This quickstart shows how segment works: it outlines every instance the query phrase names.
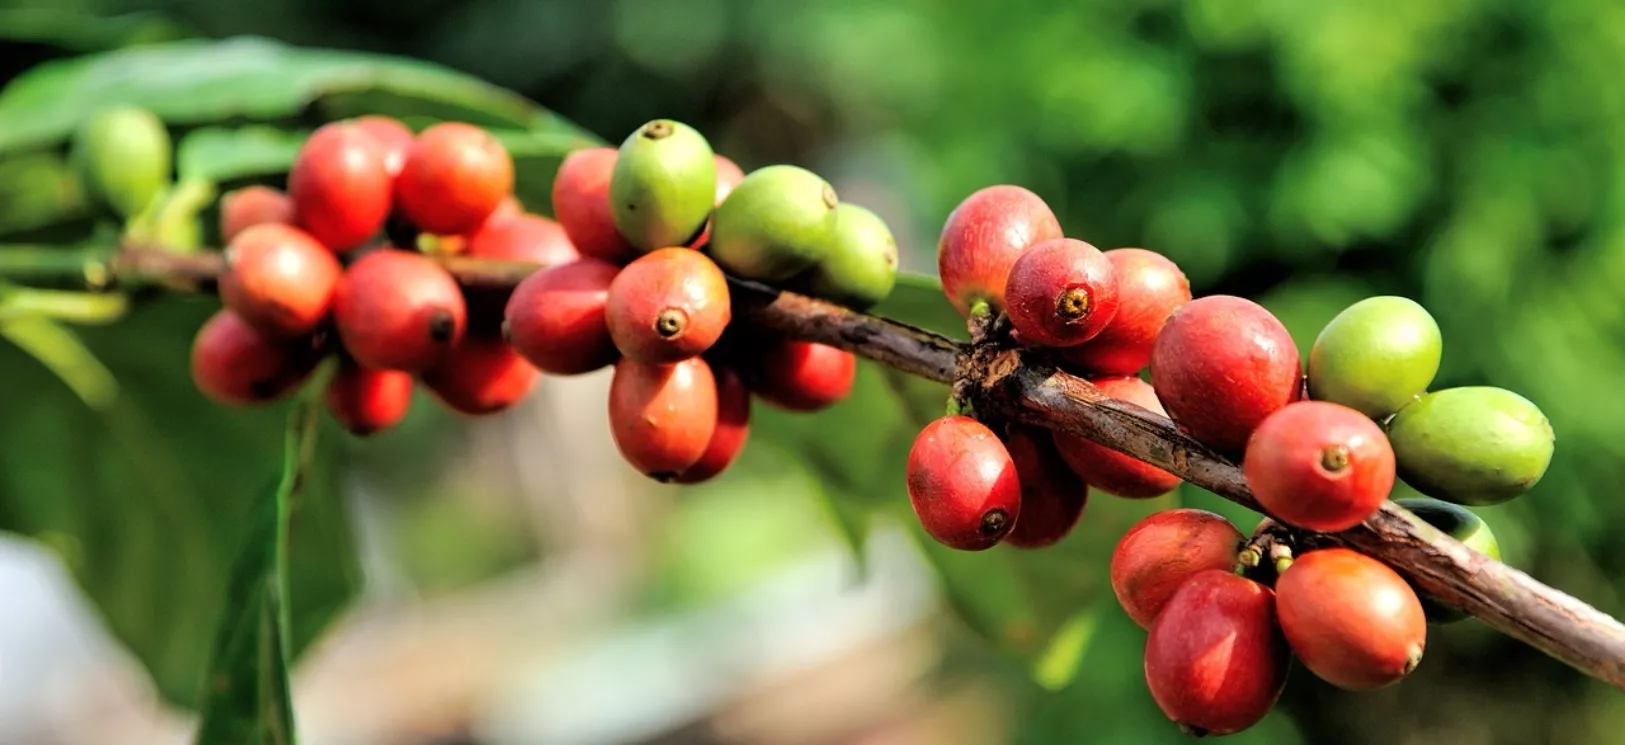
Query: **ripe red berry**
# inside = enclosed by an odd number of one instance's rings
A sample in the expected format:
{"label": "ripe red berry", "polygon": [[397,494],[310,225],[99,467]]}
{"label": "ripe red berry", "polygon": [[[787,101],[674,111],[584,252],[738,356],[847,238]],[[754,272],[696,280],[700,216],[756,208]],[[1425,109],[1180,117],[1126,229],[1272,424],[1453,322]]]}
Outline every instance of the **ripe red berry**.
{"label": "ripe red berry", "polygon": [[545,267],[567,263],[575,260],[581,256],[558,223],[541,215],[522,213],[516,215],[494,216],[468,237],[466,255],[486,259],[535,263]]}
{"label": "ripe red berry", "polygon": [[577,261],[541,270],[528,276],[515,287],[505,309],[504,335],[517,352],[542,371],[557,375],[579,375],[612,365],[620,356],[609,333],[605,311],[610,285],[620,270],[618,266],[594,258],[584,258]]}
{"label": "ripe red berry", "polygon": [[503,411],[515,405],[531,391],[541,376],[540,372],[500,339],[466,336],[447,357],[420,375],[424,383],[447,408],[469,416],[481,416]]}
{"label": "ripe red berry", "polygon": [[1211,512],[1189,508],[1179,508],[1154,513],[1135,524],[1119,541],[1110,561],[1110,577],[1113,591],[1125,613],[1142,628],[1149,628],[1173,595],[1189,578],[1204,570],[1233,570],[1245,539],[1242,533],[1224,517]]}
{"label": "ripe red berry", "polygon": [[703,357],[692,357],[670,365],[649,365],[624,357],[616,364],[609,392],[609,420],[612,438],[623,457],[633,468],[656,481],[670,482],[698,464],[709,448],[719,420],[718,383],[709,363]]}
{"label": "ripe red berry", "polygon": [[1250,489],[1267,512],[1284,523],[1311,531],[1332,532],[1349,529],[1371,517],[1387,498],[1395,482],[1396,457],[1380,426],[1361,412],[1339,404],[1319,401],[1301,401],[1287,405],[1269,416],[1254,431],[1245,452],[1243,468]]}
{"label": "ripe red berry", "polygon": [[365,115],[354,119],[353,123],[375,139],[383,151],[385,170],[392,177],[398,175],[403,167],[409,150],[415,138],[411,130],[399,120],[385,115]]}
{"label": "ripe red berry", "polygon": [[680,484],[695,484],[707,481],[722,473],[732,464],[743,449],[748,439],[751,401],[750,393],[736,372],[727,367],[713,364],[711,368],[717,383],[717,419],[716,428],[705,451],[697,462],[684,471],[673,481]]}
{"label": "ripe red berry", "polygon": [[410,410],[415,382],[410,373],[390,370],[374,370],[362,367],[346,359],[333,377],[326,392],[326,404],[330,413],[341,426],[356,436],[367,437],[395,427],[403,420]]}
{"label": "ripe red berry", "polygon": [[396,179],[395,196],[402,214],[424,232],[439,235],[461,235],[477,229],[512,191],[514,182],[514,166],[510,154],[494,136],[482,128],[462,122],[443,122],[431,126],[419,134],[408,151],[405,163]]}
{"label": "ripe red berry", "polygon": [[267,223],[245,229],[224,250],[226,268],[219,278],[219,292],[224,304],[261,332],[272,336],[291,337],[311,334],[328,317],[343,269],[335,255],[302,230],[290,225]]}
{"label": "ripe red berry", "polygon": [[633,261],[620,271],[611,284],[606,307],[606,318],[610,335],[623,355],[649,364],[667,364],[699,355],[716,344],[732,319],[727,277],[705,254],[688,248],[670,247],[655,250]]}
{"label": "ripe red berry", "polygon": [[466,328],[466,303],[456,282],[441,266],[421,254],[390,248],[371,251],[349,266],[339,284],[333,307],[335,324],[344,347],[363,367],[420,372],[443,360],[462,339]]}
{"label": "ripe red berry", "polygon": [[938,250],[939,273],[945,294],[962,316],[969,316],[971,307],[978,301],[986,301],[996,310],[1004,309],[1006,280],[1017,257],[1033,245],[1063,237],[1062,229],[1048,205],[1034,193],[1020,186],[996,185],[978,190],[961,201],[949,215],[939,237]]}
{"label": "ripe red berry", "polygon": [[1376,560],[1345,548],[1329,548],[1300,555],[1276,581],[1276,606],[1282,630],[1298,658],[1319,678],[1347,690],[1364,691],[1385,687],[1407,676],[1420,662],[1425,651],[1426,623],[1424,611],[1416,594],[1396,572]]}
{"label": "ripe red berry", "polygon": [[[1053,432],[1054,442],[1061,455],[1074,472],[1096,489],[1117,496],[1132,499],[1146,499],[1161,496],[1176,488],[1182,479],[1172,473],[1083,437],[1057,430]],[[1151,385],[1136,377],[1095,378],[1092,382],[1106,397],[1131,404],[1163,416],[1164,411]]]}
{"label": "ripe red berry", "polygon": [[293,202],[296,222],[325,246],[336,252],[346,252],[369,240],[382,229],[392,207],[392,179],[386,168],[384,149],[375,138],[353,122],[342,121],[326,124],[314,131],[301,148],[289,172],[288,192]]}
{"label": "ripe red berry", "polygon": [[1270,712],[1283,689],[1292,656],[1276,624],[1273,592],[1266,586],[1224,570],[1206,570],[1191,577],[1176,593],[1149,629],[1145,650],[1145,675],[1150,693],[1165,715],[1188,732],[1199,735],[1234,734],[1255,725]]}
{"label": "ripe red berry", "polygon": [[228,243],[250,226],[269,223],[280,224],[292,224],[294,220],[293,202],[284,192],[269,186],[253,185],[227,193],[220,199],[220,220],[221,240]]}
{"label": "ripe red berry", "polygon": [[1112,264],[1099,249],[1078,239],[1061,238],[1037,244],[1017,257],[1010,269],[1005,290],[1005,304],[1012,325],[1030,345],[1066,347],[1082,343],[1096,336],[1114,318],[1118,308],[1118,292]]}
{"label": "ripe red berry", "polygon": [[738,351],[747,381],[755,393],[766,402],[780,409],[797,412],[812,412],[822,410],[842,401],[850,395],[856,377],[857,359],[852,353],[827,345],[778,337],[760,339],[758,346]]}
{"label": "ripe red berry", "polygon": [[1021,486],[1012,456],[994,432],[973,418],[958,415],[939,418],[926,425],[916,437],[907,460],[907,489],[916,515],[927,534],[944,545],[963,551],[987,550],[1003,540],[1020,518]]}
{"label": "ripe red berry", "polygon": [[229,309],[221,308],[202,325],[194,338],[191,350],[190,371],[195,385],[206,397],[223,404],[243,406],[262,404],[280,399],[307,378],[319,360],[319,355],[310,338],[284,340],[262,334]]}
{"label": "ripe red berry", "polygon": [[554,214],[565,230],[572,242],[582,254],[618,264],[625,264],[642,254],[621,235],[615,224],[608,192],[612,174],[618,157],[618,149],[609,147],[576,149],[564,158],[556,175],[552,191]]}
{"label": "ripe red berry", "polygon": [[1203,296],[1184,305],[1169,317],[1154,345],[1150,362],[1151,379],[1158,397],[1170,417],[1190,435],[1221,452],[1241,453],[1253,431],[1265,418],[1294,400],[1301,386],[1302,371],[1298,349],[1282,323],[1267,310],[1253,301],[1233,296]]}
{"label": "ripe red berry", "polygon": [[1015,425],[1007,433],[1005,445],[1015,466],[1021,490],[1020,518],[1004,540],[1006,544],[1020,548],[1040,548],[1055,544],[1071,533],[1086,506],[1088,486],[1070,470],[1055,449],[1047,430]]}
{"label": "ripe red berry", "polygon": [[1149,362],[1153,345],[1168,316],[1193,298],[1187,278],[1175,263],[1158,253],[1139,248],[1121,248],[1106,251],[1105,255],[1112,265],[1117,287],[1118,309],[1112,320],[1093,338],[1080,345],[1064,349],[1060,354],[1067,363],[1090,375],[1137,375]]}

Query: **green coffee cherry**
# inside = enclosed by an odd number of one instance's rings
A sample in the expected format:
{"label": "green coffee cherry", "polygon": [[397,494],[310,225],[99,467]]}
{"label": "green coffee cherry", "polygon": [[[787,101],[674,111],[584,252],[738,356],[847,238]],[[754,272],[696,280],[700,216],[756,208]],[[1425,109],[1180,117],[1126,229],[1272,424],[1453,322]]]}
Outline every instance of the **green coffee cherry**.
{"label": "green coffee cherry", "polygon": [[1345,309],[1323,328],[1311,349],[1308,361],[1308,382],[1311,398],[1342,404],[1381,421],[1424,394],[1439,370],[1442,352],[1442,339],[1439,327],[1427,310],[1408,298],[1393,296],[1378,296],[1359,301]]}
{"label": "green coffee cherry", "polygon": [[125,219],[137,215],[170,180],[173,160],[172,141],[162,121],[152,111],[132,106],[117,106],[100,110],[82,123],[72,142],[72,158],[88,190]]}
{"label": "green coffee cherry", "polygon": [[1428,496],[1462,505],[1489,505],[1504,502],[1527,492],[1543,477],[1554,451],[1554,434],[1548,420],[1536,405],[1516,393],[1496,387],[1475,386],[1447,389],[1427,394],[1399,411],[1388,425],[1388,435],[1395,454],[1398,475],[1408,484]]}
{"label": "green coffee cherry", "polygon": [[[1419,497],[1394,500],[1395,504],[1405,508],[1430,525],[1460,541],[1469,547],[1499,561],[1501,557],[1497,538],[1487,524],[1477,515],[1464,507],[1430,498]],[[1448,623],[1463,620],[1469,616],[1465,613],[1419,592],[1423,607],[1429,621],[1433,623]]]}
{"label": "green coffee cherry", "polygon": [[839,203],[834,189],[827,181],[808,170],[791,165],[774,165],[752,172],[729,194],[715,213],[708,250],[715,261],[727,271],[741,277],[767,282],[785,281],[811,268],[828,256],[836,231],[836,209]]}
{"label": "green coffee cherry", "polygon": [[894,236],[882,218],[866,208],[850,203],[841,203],[836,207],[834,233],[825,258],[797,279],[796,286],[807,294],[841,304],[856,310],[866,310],[884,300],[892,290],[897,276],[898,250]]}
{"label": "green coffee cherry", "polygon": [[698,237],[712,213],[717,179],[714,154],[706,138],[693,128],[676,121],[661,119],[646,123],[622,142],[612,173],[609,194],[614,222],[619,232],[633,245],[644,252],[686,245]]}

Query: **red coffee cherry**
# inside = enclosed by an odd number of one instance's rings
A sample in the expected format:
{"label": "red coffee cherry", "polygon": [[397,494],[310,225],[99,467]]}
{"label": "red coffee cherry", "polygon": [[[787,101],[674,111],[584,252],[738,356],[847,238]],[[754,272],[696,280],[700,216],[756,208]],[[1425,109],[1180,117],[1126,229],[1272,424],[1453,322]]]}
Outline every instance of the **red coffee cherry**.
{"label": "red coffee cherry", "polygon": [[1299,352],[1293,340],[1279,320],[1259,304],[1240,297],[1218,295],[1199,298],[1184,305],[1169,317],[1154,345],[1150,362],[1151,379],[1158,397],[1170,417],[1191,436],[1224,453],[1242,452],[1255,427],[1271,414],[1293,401],[1300,389],[1302,373]]}
{"label": "red coffee cherry", "polygon": [[1234,568],[1246,537],[1232,524],[1219,514],[1191,508],[1177,508],[1154,513],[1138,522],[1120,539],[1111,558],[1110,575],[1113,591],[1125,613],[1142,628],[1149,628],[1177,590],[1194,575],[1205,570],[1229,570]]}
{"label": "red coffee cherry", "polygon": [[409,150],[415,139],[413,132],[403,123],[397,119],[383,115],[364,115],[351,120],[357,126],[375,139],[383,152],[385,169],[392,178],[400,173],[403,167]]}
{"label": "red coffee cherry", "polygon": [[597,370],[614,363],[620,355],[609,333],[605,312],[610,286],[621,269],[616,265],[593,258],[584,258],[577,261],[541,270],[528,276],[515,287],[505,309],[504,334],[515,351],[544,372],[559,375],[577,375]]}
{"label": "red coffee cherry", "polygon": [[1118,309],[1112,320],[1093,338],[1077,346],[1065,348],[1060,354],[1066,362],[1087,375],[1135,376],[1148,365],[1154,343],[1168,317],[1193,298],[1187,278],[1175,263],[1158,253],[1139,248],[1120,248],[1104,252],[1111,263],[1117,287]]}
{"label": "red coffee cherry", "polygon": [[250,227],[239,234],[224,250],[226,268],[219,278],[219,293],[224,304],[245,321],[263,333],[273,336],[292,337],[311,334],[328,317],[343,269],[334,254],[305,232],[290,225],[267,223]]}
{"label": "red coffee cherry", "polygon": [[202,394],[216,402],[229,405],[250,406],[268,403],[282,398],[307,378],[320,358],[310,338],[286,340],[263,335],[229,309],[221,308],[204,323],[194,338],[191,350],[190,371],[195,385]]}
{"label": "red coffee cherry", "polygon": [[671,482],[700,462],[709,448],[719,420],[718,384],[711,367],[703,357],[692,357],[670,365],[651,365],[624,358],[616,363],[609,394],[609,420],[612,438],[623,457],[633,468],[656,481]]}
{"label": "red coffee cherry", "polygon": [[421,254],[390,248],[369,252],[349,266],[339,284],[333,308],[335,325],[345,348],[362,366],[419,373],[442,361],[463,338],[466,327],[466,305],[458,284],[441,266]]}
{"label": "red coffee cherry", "polygon": [[421,374],[422,381],[441,403],[454,411],[470,416],[489,415],[511,408],[529,394],[540,378],[540,372],[499,339],[466,336],[446,358]]}
{"label": "red coffee cherry", "polygon": [[395,196],[402,214],[424,232],[439,235],[461,235],[477,229],[513,191],[514,165],[511,157],[499,140],[482,128],[462,122],[443,122],[431,126],[419,134],[408,151],[405,163],[396,179]]}
{"label": "red coffee cherry", "polygon": [[748,440],[751,399],[750,393],[736,372],[725,366],[710,364],[717,384],[717,419],[716,428],[705,451],[697,462],[679,475],[673,482],[681,484],[695,484],[708,481],[725,471],[736,459]]}
{"label": "red coffee cherry", "polygon": [[541,215],[522,213],[499,217],[495,215],[467,238],[466,255],[478,258],[497,260],[531,262],[547,267],[567,263],[580,258],[580,254],[569,240],[560,224]]}
{"label": "red coffee cherry", "polygon": [[1187,732],[1198,736],[1232,734],[1249,728],[1269,714],[1283,689],[1292,656],[1276,624],[1274,595],[1268,587],[1224,570],[1206,570],[1191,577],[1174,595],[1149,629],[1145,651],[1145,675],[1150,693],[1165,715]]}
{"label": "red coffee cherry", "polygon": [[375,138],[353,122],[342,121],[326,124],[314,131],[301,148],[289,172],[288,193],[293,201],[296,223],[334,252],[347,252],[377,235],[384,225],[392,207],[392,179],[386,168],[384,149]]}
{"label": "red coffee cherry", "polygon": [[1006,309],[1013,327],[1023,335],[1024,343],[1052,347],[1067,347],[1082,343],[1096,336],[1114,318],[1118,308],[1118,291],[1112,264],[1098,248],[1080,240],[1061,238],[1037,244],[1017,257],[1010,269],[1005,290]]}
{"label": "red coffee cherry", "polygon": [[367,437],[393,428],[403,421],[410,409],[415,382],[411,373],[388,370],[373,370],[356,365],[353,361],[346,360],[336,372],[327,389],[325,399],[328,410],[337,422],[349,432],[359,437]]}
{"label": "red coffee cherry", "polygon": [[[1100,491],[1130,499],[1146,499],[1161,496],[1177,487],[1182,480],[1174,474],[1085,438],[1056,430],[1052,433],[1056,447],[1068,465],[1087,482]],[[1098,378],[1090,381],[1107,397],[1132,404],[1159,415],[1166,415],[1153,387],[1136,376],[1116,378]]]}
{"label": "red coffee cherry", "polygon": [[703,253],[687,248],[673,247],[659,249],[644,255],[623,268],[610,285],[606,309],[607,324],[612,338],[623,355],[650,364],[667,364],[699,355],[715,344],[732,319],[729,291],[725,274]]}
{"label": "red coffee cherry", "polygon": [[221,241],[228,243],[249,227],[262,224],[292,224],[294,220],[294,209],[292,200],[282,191],[268,186],[252,185],[227,193],[220,200]]}
{"label": "red coffee cherry", "polygon": [[1047,430],[1023,426],[1011,426],[1007,433],[1005,444],[1016,470],[1021,489],[1020,517],[1003,542],[1018,548],[1040,548],[1052,545],[1065,538],[1075,527],[1087,503],[1088,486],[1070,470],[1055,449]]}
{"label": "red coffee cherry", "polygon": [[1276,604],[1280,625],[1295,654],[1312,673],[1333,685],[1352,691],[1375,690],[1399,681],[1415,669],[1423,657],[1426,639],[1426,621],[1423,608],[1414,591],[1396,572],[1376,560],[1345,548],[1330,548],[1301,554],[1276,581]]}
{"label": "red coffee cherry", "polygon": [[978,301],[986,301],[996,311],[1004,308],[1006,280],[1017,257],[1033,245],[1063,237],[1062,229],[1048,205],[1034,193],[1020,186],[998,185],[980,189],[964,199],[948,217],[939,237],[938,252],[939,274],[946,296],[962,316],[969,317],[971,307]]}
{"label": "red coffee cherry", "polygon": [[829,407],[846,399],[850,394],[856,377],[857,361],[853,353],[823,344],[793,340],[782,337],[767,337],[759,341],[760,346],[740,351],[741,363],[745,368],[747,383],[762,400],[780,409],[796,412],[815,412]]}
{"label": "red coffee cherry", "polygon": [[564,158],[555,177],[552,192],[554,214],[577,249],[584,255],[623,265],[642,254],[622,236],[614,222],[608,191],[615,164],[618,158],[618,149],[610,147],[576,149]]}
{"label": "red coffee cherry", "polygon": [[1249,487],[1264,509],[1283,523],[1313,531],[1334,532],[1349,529],[1365,521],[1382,506],[1395,482],[1396,457],[1381,427],[1363,413],[1339,404],[1317,401],[1302,401],[1290,404],[1268,416],[1253,433],[1245,452],[1243,467]]}
{"label": "red coffee cherry", "polygon": [[907,461],[907,486],[913,510],[927,534],[948,547],[966,551],[987,550],[1002,541],[1020,518],[1021,486],[1012,456],[994,432],[976,420],[965,416],[945,416],[925,425],[914,442]]}

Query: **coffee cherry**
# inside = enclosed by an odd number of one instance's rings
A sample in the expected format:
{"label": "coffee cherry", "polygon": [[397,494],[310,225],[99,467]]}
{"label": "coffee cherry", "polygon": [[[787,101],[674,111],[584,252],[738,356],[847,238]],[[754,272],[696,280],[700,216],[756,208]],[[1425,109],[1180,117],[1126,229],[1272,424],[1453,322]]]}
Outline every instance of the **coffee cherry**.
{"label": "coffee cherry", "polygon": [[722,269],[741,277],[771,283],[784,282],[816,265],[828,255],[835,235],[838,198],[832,186],[821,177],[803,168],[787,165],[773,165],[751,172],[716,209],[707,251]]}
{"label": "coffee cherry", "polygon": [[719,268],[702,253],[690,249],[673,247],[653,251],[627,265],[611,283],[605,311],[608,328],[617,348],[626,356],[650,364],[667,364],[699,355],[716,343],[732,319],[727,280]]}
{"label": "coffee cherry", "polygon": [[703,357],[692,357],[670,365],[652,365],[625,358],[616,363],[609,393],[609,420],[612,438],[623,457],[633,468],[656,481],[671,482],[698,464],[709,448],[719,421],[718,384],[710,364]]}
{"label": "coffee cherry", "polygon": [[1005,304],[1012,325],[1029,344],[1052,347],[1066,347],[1082,343],[1096,336],[1115,316],[1118,306],[1116,281],[1112,264],[1100,250],[1085,242],[1067,237],[1036,244],[1018,256],[1011,266],[1005,290]]}
{"label": "coffee cherry", "polygon": [[71,158],[87,191],[122,217],[129,218],[139,214],[170,182],[173,163],[172,140],[163,122],[149,109],[121,105],[104,108],[94,113],[76,130],[71,148]]}
{"label": "coffee cherry", "polygon": [[335,255],[302,230],[286,224],[268,223],[251,227],[239,234],[224,250],[226,268],[219,280],[219,293],[224,304],[256,329],[271,336],[292,337],[312,334],[328,316],[343,270]]}
{"label": "coffee cherry", "polygon": [[503,328],[505,336],[516,352],[544,372],[557,375],[577,375],[598,370],[614,363],[620,355],[608,330],[605,310],[610,286],[620,270],[616,265],[596,259],[584,258],[577,261],[541,270],[528,276],[516,286],[506,306]]}
{"label": "coffee cherry", "polygon": [[1062,229],[1049,206],[1033,192],[1016,185],[995,185],[978,190],[962,200],[949,215],[939,237],[938,250],[939,275],[947,298],[962,316],[969,317],[971,307],[979,301],[987,302],[996,311],[1004,308],[1006,282],[1015,259],[1033,245],[1063,237]]}
{"label": "coffee cherry", "polygon": [[716,175],[716,183],[713,203],[713,207],[720,205],[726,198],[745,178],[745,173],[737,163],[723,155],[715,154],[714,160]]}
{"label": "coffee cherry", "polygon": [[1022,488],[1012,456],[994,432],[973,418],[955,415],[942,417],[926,425],[915,439],[907,461],[907,487],[913,509],[926,533],[941,543],[957,550],[972,551],[988,550],[1005,538],[1020,518]]}
{"label": "coffee cherry", "polygon": [[685,246],[698,237],[711,215],[717,189],[716,161],[711,146],[704,136],[688,125],[668,119],[658,119],[646,123],[621,143],[608,190],[613,219],[618,230],[632,245],[645,252],[667,247]]}
{"label": "coffee cherry", "polygon": [[1055,449],[1047,430],[1022,426],[1011,426],[1005,439],[1005,445],[1014,464],[1021,489],[1020,516],[1012,530],[1005,536],[1004,543],[1019,548],[1040,548],[1052,545],[1065,538],[1074,528],[1086,506],[1088,486],[1070,470]]}
{"label": "coffee cherry", "polygon": [[[1477,515],[1468,509],[1454,504],[1426,497],[1394,499],[1396,505],[1403,507],[1433,527],[1451,536],[1469,547],[1497,561],[1502,560],[1498,540],[1489,526]],[[1451,623],[1467,619],[1467,614],[1437,599],[1417,591],[1429,623]]]}
{"label": "coffee cherry", "polygon": [[871,210],[851,203],[841,203],[836,207],[833,237],[828,248],[828,255],[792,283],[793,287],[807,294],[834,302],[856,310],[866,310],[884,300],[891,292],[895,284],[898,265],[898,251],[894,237],[886,223]]}
{"label": "coffee cherry", "polygon": [[609,198],[609,188],[619,150],[607,147],[576,149],[564,158],[555,177],[552,192],[553,213],[581,254],[617,264],[626,264],[641,253],[616,229]]}
{"label": "coffee cherry", "polygon": [[748,440],[751,399],[750,393],[736,372],[725,366],[712,364],[711,368],[717,384],[717,420],[715,429],[705,451],[697,462],[681,473],[673,482],[680,484],[696,484],[708,481],[725,471],[736,459]]}
{"label": "coffee cherry", "polygon": [[1337,687],[1355,691],[1374,690],[1395,683],[1413,671],[1423,657],[1426,639],[1426,620],[1419,600],[1404,579],[1381,562],[1348,549],[1329,548],[1300,555],[1276,580],[1276,605],[1280,625],[1298,659],[1317,676]]}
{"label": "coffee cherry", "polygon": [[[1181,479],[1172,473],[1083,437],[1056,430],[1052,434],[1058,451],[1071,469],[1096,489],[1117,496],[1132,499],[1148,499],[1166,494],[1181,483]],[[1098,378],[1091,381],[1106,397],[1132,404],[1158,415],[1164,415],[1163,408],[1150,384],[1137,377]]]}
{"label": "coffee cherry", "polygon": [[1381,421],[1424,394],[1438,371],[1442,354],[1442,335],[1434,319],[1419,303],[1403,297],[1382,296],[1363,299],[1342,311],[1322,329],[1308,355],[1308,384],[1312,398],[1343,404]]}
{"label": "coffee cherry", "polygon": [[399,371],[367,369],[346,359],[333,377],[326,392],[326,405],[335,420],[349,432],[359,437],[367,437],[393,428],[403,421],[410,410],[415,382],[411,374]]}
{"label": "coffee cherry", "polygon": [[1388,423],[1388,436],[1395,454],[1399,477],[1424,495],[1464,505],[1490,505],[1505,502],[1527,492],[1539,482],[1549,466],[1555,447],[1554,433],[1547,418],[1533,402],[1509,390],[1484,386],[1472,386],[1435,391],[1406,406]]}
{"label": "coffee cherry", "polygon": [[1188,280],[1176,264],[1160,254],[1140,248],[1120,248],[1104,252],[1111,263],[1117,287],[1118,309],[1112,320],[1093,338],[1079,345],[1065,348],[1060,353],[1065,362],[1087,375],[1136,375],[1148,365],[1154,343],[1169,316],[1193,298]]}
{"label": "coffee cherry", "polygon": [[822,410],[842,401],[850,395],[856,376],[857,359],[852,353],[826,345],[777,337],[760,340],[761,346],[746,350],[742,362],[748,385],[763,401],[783,410],[807,413]]}
{"label": "coffee cherry", "polygon": [[1347,530],[1365,521],[1380,508],[1395,484],[1395,456],[1381,428],[1363,413],[1339,404],[1317,401],[1300,401],[1286,406],[1267,417],[1253,433],[1245,452],[1243,468],[1247,483],[1260,504],[1274,517],[1291,526],[1322,532]]}
{"label": "coffee cherry", "polygon": [[222,242],[229,242],[249,227],[262,224],[292,224],[294,220],[294,210],[292,200],[284,193],[272,187],[260,185],[254,185],[226,193],[220,200],[220,229]]}
{"label": "coffee cherry", "polygon": [[201,393],[218,403],[241,406],[251,406],[268,403],[282,398],[307,378],[320,358],[310,338],[284,340],[262,334],[231,310],[223,308],[205,322],[194,338],[191,350],[190,371],[194,383]]}
{"label": "coffee cherry", "polygon": [[481,416],[496,413],[511,408],[530,392],[541,377],[540,372],[500,339],[466,336],[446,358],[421,374],[423,382],[442,404],[455,411],[470,416]]}
{"label": "coffee cherry", "polygon": [[400,173],[404,166],[407,155],[415,139],[413,132],[403,123],[397,119],[383,115],[364,115],[351,120],[355,125],[374,138],[378,143],[383,153],[385,170],[392,178]]}
{"label": "coffee cherry", "polygon": [[1145,675],[1151,695],[1163,713],[1185,731],[1199,736],[1232,734],[1252,727],[1267,715],[1283,691],[1292,656],[1276,625],[1275,600],[1270,588],[1225,570],[1205,570],[1190,577],[1177,591],[1149,629],[1144,655]]}
{"label": "coffee cherry", "polygon": [[[545,268],[575,262],[580,256],[558,223],[540,215],[521,213],[504,216],[494,213],[479,229],[467,238],[465,253],[472,258],[533,263]],[[470,288],[464,290],[468,305],[470,329],[485,333],[499,328],[504,316],[504,309],[513,291],[499,288]]]}
{"label": "coffee cherry", "polygon": [[1224,453],[1242,452],[1253,430],[1269,415],[1295,399],[1302,383],[1298,349],[1282,323],[1261,305],[1240,297],[1217,295],[1202,297],[1184,305],[1170,316],[1154,344],[1150,361],[1151,379],[1158,397],[1171,418],[1189,435]]}
{"label": "coffee cherry", "polygon": [[382,229],[392,207],[392,179],[386,167],[384,149],[377,139],[353,122],[341,121],[327,124],[316,129],[304,143],[291,166],[288,178],[288,192],[294,204],[296,223],[334,252],[347,252],[374,237]]}
{"label": "coffee cherry", "polygon": [[482,128],[462,122],[441,122],[426,129],[417,136],[395,181],[395,197],[401,214],[425,232],[438,235],[461,235],[477,229],[512,191],[514,182],[514,165],[510,155],[498,139]]}
{"label": "coffee cherry", "polygon": [[1131,620],[1143,628],[1149,628],[1172,596],[1192,576],[1205,570],[1230,570],[1235,566],[1245,537],[1233,524],[1219,514],[1191,508],[1179,508],[1154,513],[1136,523],[1118,542],[1110,561],[1110,581],[1117,600]]}
{"label": "coffee cherry", "polygon": [[344,347],[362,366],[419,373],[442,361],[463,338],[466,327],[466,304],[457,283],[443,268],[421,254],[390,248],[369,252],[349,266],[339,284],[333,307],[335,324]]}

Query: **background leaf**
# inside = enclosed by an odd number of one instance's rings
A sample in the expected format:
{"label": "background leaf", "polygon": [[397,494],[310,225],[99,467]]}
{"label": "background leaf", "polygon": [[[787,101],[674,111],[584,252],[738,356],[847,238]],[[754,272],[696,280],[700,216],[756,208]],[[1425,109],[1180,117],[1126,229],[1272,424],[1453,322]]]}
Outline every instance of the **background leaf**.
{"label": "background leaf", "polygon": [[269,126],[247,126],[238,128],[206,127],[191,131],[177,143],[176,162],[180,180],[192,179],[220,182],[286,173],[308,133],[302,130],[286,130]]}

